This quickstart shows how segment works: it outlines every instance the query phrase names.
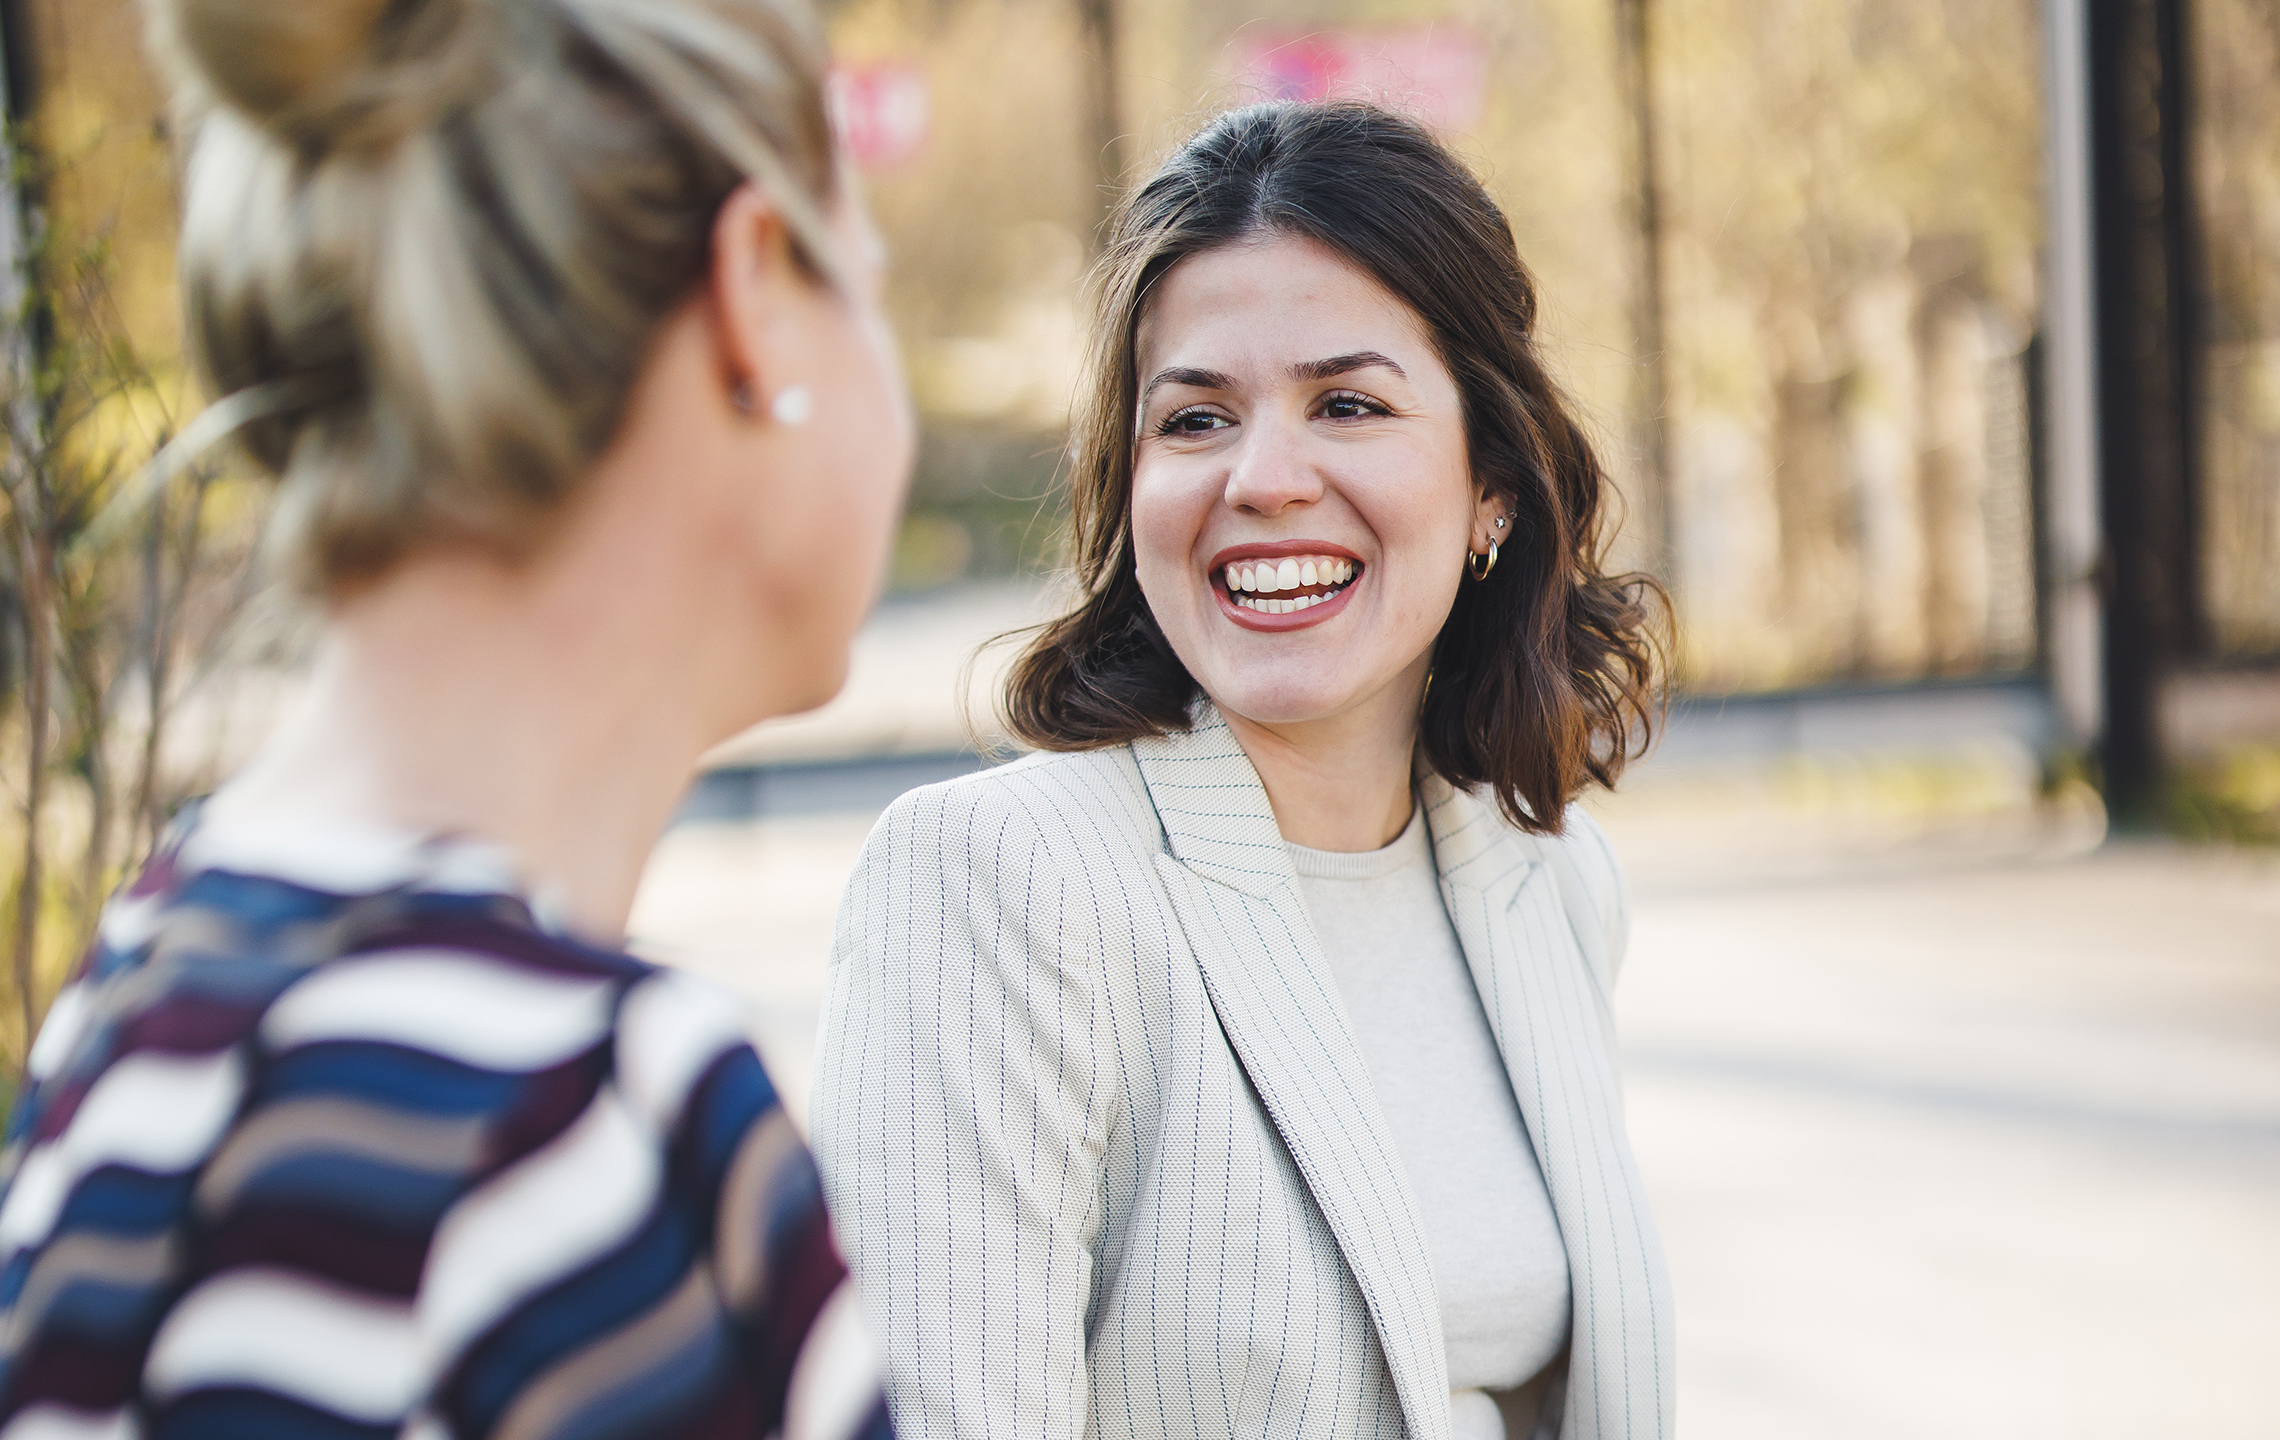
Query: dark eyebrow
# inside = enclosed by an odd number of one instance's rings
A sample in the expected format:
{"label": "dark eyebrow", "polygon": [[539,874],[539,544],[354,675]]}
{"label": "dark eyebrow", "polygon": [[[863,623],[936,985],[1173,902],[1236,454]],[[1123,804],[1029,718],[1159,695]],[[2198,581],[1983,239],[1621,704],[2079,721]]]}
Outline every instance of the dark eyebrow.
{"label": "dark eyebrow", "polygon": [[1296,364],[1291,369],[1292,378],[1303,381],[1322,381],[1363,369],[1376,367],[1388,369],[1406,381],[1406,373],[1400,365],[1382,353],[1371,351],[1361,351],[1334,356],[1326,359]]}
{"label": "dark eyebrow", "polygon": [[1165,384],[1178,384],[1206,390],[1231,390],[1235,388],[1234,380],[1224,373],[1195,368],[1175,367],[1160,372],[1150,380],[1142,394],[1139,408],[1144,409],[1156,389]]}

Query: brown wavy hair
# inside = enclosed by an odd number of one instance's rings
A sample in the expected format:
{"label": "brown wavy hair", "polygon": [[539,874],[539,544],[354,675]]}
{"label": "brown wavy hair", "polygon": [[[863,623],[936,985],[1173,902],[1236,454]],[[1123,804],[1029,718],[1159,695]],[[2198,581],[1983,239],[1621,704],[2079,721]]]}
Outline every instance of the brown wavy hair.
{"label": "brown wavy hair", "polygon": [[1138,398],[1135,337],[1156,283],[1187,257],[1264,234],[1307,237],[1374,277],[1420,317],[1458,385],[1475,483],[1504,501],[1515,532],[1487,581],[1465,581],[1436,642],[1418,739],[1425,762],[1454,785],[1486,787],[1517,826],[1558,834],[1567,804],[1588,785],[1610,786],[1652,735],[1664,596],[1649,577],[1605,574],[1604,469],[1538,350],[1536,289],[1502,213],[1467,167],[1418,122],[1369,104],[1273,102],[1231,111],[1211,122],[1120,204],[1093,280],[1091,379],[1073,430],[1069,488],[1072,564],[1084,598],[1072,611],[1038,629],[1012,670],[1005,715],[1015,735],[1042,750],[1090,750],[1184,728],[1200,690],[1159,629],[1137,581],[1129,515]]}

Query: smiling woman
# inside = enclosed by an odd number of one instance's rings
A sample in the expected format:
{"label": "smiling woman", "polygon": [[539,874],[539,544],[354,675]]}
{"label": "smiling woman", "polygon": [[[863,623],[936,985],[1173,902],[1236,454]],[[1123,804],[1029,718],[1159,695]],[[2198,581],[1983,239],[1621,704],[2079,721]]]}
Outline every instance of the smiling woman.
{"label": "smiling woman", "polygon": [[826,1186],[889,1353],[891,1405],[910,1434],[1664,1440],[1671,1434],[1671,1312],[1657,1243],[1622,1127],[1607,1004],[1626,935],[1621,876],[1575,796],[1616,778],[1649,720],[1651,583],[1602,571],[1602,471],[1536,350],[1534,288],[1494,202],[1441,144],[1414,122],[1368,106],[1273,104],[1222,116],[1125,203],[1098,278],[1094,382],[1071,476],[1079,605],[1039,633],[1012,678],[1010,718],[1041,755],[901,800],[875,832],[843,907],[819,1067],[816,1126]]}
{"label": "smiling woman", "polygon": [[[1008,718],[1029,744],[1083,750],[1183,726],[1198,695],[1228,700],[1209,655],[1235,638],[1205,628],[1186,635],[1171,590],[1149,586],[1151,488],[1230,479],[1223,531],[1239,512],[1256,547],[1330,537],[1276,527],[1333,514],[1389,519],[1378,538],[1437,545],[1393,631],[1362,615],[1316,644],[1341,647],[1359,632],[1400,646],[1430,628],[1412,653],[1432,652],[1412,677],[1423,708],[1411,711],[1424,759],[1451,784],[1487,786],[1510,821],[1556,831],[1573,795],[1588,784],[1610,785],[1648,734],[1653,714],[1652,582],[1603,573],[1605,478],[1588,440],[1535,346],[1537,295],[1502,215],[1477,181],[1420,126],[1363,105],[1260,107],[1222,118],[1131,196],[1098,274],[1093,383],[1079,419],[1071,490],[1075,562],[1087,599],[1042,633],[1016,668]],[[1311,668],[1319,684],[1339,675],[1380,694],[1393,678],[1369,661]],[[1437,532],[1387,518],[1364,515],[1430,499]],[[1276,646],[1272,663],[1307,670],[1305,647]],[[1248,676],[1269,652],[1220,656]],[[1458,587],[1468,547],[1479,585]]]}

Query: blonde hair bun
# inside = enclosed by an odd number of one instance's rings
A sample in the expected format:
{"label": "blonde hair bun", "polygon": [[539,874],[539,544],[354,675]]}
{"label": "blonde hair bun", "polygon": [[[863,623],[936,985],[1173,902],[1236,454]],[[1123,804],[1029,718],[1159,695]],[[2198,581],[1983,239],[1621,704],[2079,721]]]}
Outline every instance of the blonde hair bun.
{"label": "blonde hair bun", "polygon": [[155,50],[177,69],[177,82],[235,109],[253,121],[304,146],[393,139],[421,125],[459,98],[475,94],[484,70],[478,29],[483,0],[150,0]]}
{"label": "blonde hair bun", "polygon": [[180,270],[190,351],[218,394],[265,397],[235,438],[280,483],[271,554],[308,588],[339,593],[426,544],[472,542],[513,554],[540,544],[616,427],[657,327],[705,281],[718,209],[741,184],[758,184],[781,212],[803,257],[834,277],[827,209],[839,185],[825,94],[825,36],[809,0],[150,0],[152,50],[176,83],[184,166]]}

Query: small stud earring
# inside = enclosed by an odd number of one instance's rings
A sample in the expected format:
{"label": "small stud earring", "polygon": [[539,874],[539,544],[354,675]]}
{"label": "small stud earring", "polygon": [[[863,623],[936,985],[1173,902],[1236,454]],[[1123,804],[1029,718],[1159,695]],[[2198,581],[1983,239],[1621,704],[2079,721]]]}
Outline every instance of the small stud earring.
{"label": "small stud earring", "polygon": [[1493,528],[1500,530],[1506,527],[1507,521],[1505,517],[1497,517],[1493,523]]}
{"label": "small stud earring", "polygon": [[789,426],[803,425],[813,415],[814,401],[812,390],[806,385],[795,385],[778,392],[770,407],[772,418],[779,423]]}

